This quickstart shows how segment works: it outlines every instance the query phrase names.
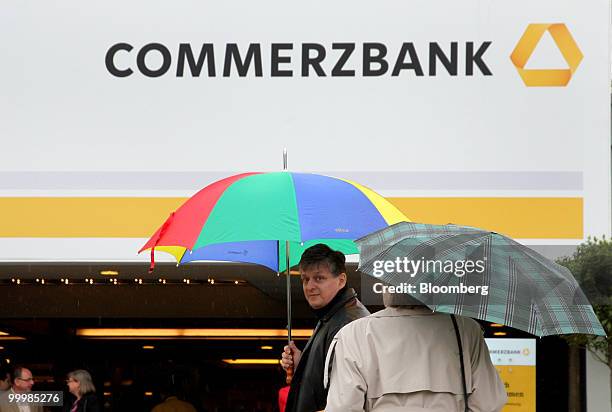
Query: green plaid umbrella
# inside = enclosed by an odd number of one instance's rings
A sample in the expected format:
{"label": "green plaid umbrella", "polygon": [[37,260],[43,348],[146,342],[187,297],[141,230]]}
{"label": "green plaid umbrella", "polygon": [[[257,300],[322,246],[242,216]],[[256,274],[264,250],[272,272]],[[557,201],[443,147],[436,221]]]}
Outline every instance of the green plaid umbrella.
{"label": "green plaid umbrella", "polygon": [[588,300],[569,270],[559,265],[529,248],[503,235],[470,227],[451,225],[431,225],[402,222],[371,234],[356,241],[360,254],[359,271],[377,279],[379,293],[383,290],[390,293],[406,293],[436,311],[465,316],[506,325],[539,336],[580,333],[606,336]]}

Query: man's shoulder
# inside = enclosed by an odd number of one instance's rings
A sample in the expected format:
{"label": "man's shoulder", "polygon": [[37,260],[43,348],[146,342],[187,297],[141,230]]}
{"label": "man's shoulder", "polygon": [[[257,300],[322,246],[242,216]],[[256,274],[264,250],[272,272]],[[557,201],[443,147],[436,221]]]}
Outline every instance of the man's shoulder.
{"label": "man's shoulder", "polygon": [[332,317],[329,322],[329,330],[334,335],[342,328],[362,318],[367,317],[370,313],[364,305],[356,298],[346,304],[340,311],[336,313],[336,316]]}
{"label": "man's shoulder", "polygon": [[368,314],[368,315],[360,317],[349,322],[342,326],[336,336],[339,337],[346,336],[351,334],[358,333],[362,332],[367,329],[369,323],[375,320],[374,314]]}
{"label": "man's shoulder", "polygon": [[459,324],[460,329],[464,335],[469,338],[478,340],[479,339],[484,339],[484,329],[482,325],[472,318],[459,316],[456,318]]}
{"label": "man's shoulder", "polygon": [[345,316],[348,320],[348,322],[354,321],[354,320],[368,316],[370,313],[366,307],[361,303],[357,297],[356,297],[350,301],[346,304],[344,308]]}
{"label": "man's shoulder", "polygon": [[5,391],[0,391],[0,400],[4,401],[5,404],[8,399],[9,394],[13,393],[10,389]]}
{"label": "man's shoulder", "polygon": [[[351,334],[356,334],[363,335],[370,327],[385,325],[390,319],[409,316],[409,315],[399,312],[397,308],[389,307],[373,313],[368,312],[367,316],[363,316],[348,323],[339,331],[338,336],[347,336]],[[429,311],[427,312],[430,314],[433,312]]]}
{"label": "man's shoulder", "polygon": [[8,402],[8,397],[12,392],[10,390],[0,393],[0,412],[11,412],[15,410],[16,410],[16,405]]}

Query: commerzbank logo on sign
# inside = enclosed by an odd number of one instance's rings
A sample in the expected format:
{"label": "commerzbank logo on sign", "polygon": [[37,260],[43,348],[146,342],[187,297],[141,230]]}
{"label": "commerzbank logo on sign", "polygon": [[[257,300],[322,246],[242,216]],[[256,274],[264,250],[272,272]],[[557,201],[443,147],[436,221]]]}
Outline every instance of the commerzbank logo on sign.
{"label": "commerzbank logo on sign", "polygon": [[[439,41],[417,42],[407,41],[390,44],[383,42],[333,42],[325,43],[313,42],[293,43],[289,42],[251,43],[182,43],[171,45],[160,43],[149,43],[138,48],[127,42],[120,42],[110,46],[105,55],[106,70],[114,77],[122,78],[138,74],[152,78],[164,76],[201,78],[256,77],[317,77],[391,77],[414,78],[444,76],[469,78],[476,76],[490,77],[494,75],[487,54],[494,42],[490,40],[480,41]],[[509,57],[526,86],[566,86],[582,60],[582,54],[565,24],[529,24]],[[568,69],[526,69],[526,65],[545,32],[550,33],[568,65]]]}
{"label": "commerzbank logo on sign", "polygon": [[[566,86],[577,69],[583,57],[582,53],[565,24],[558,23],[554,24],[530,24],[526,29],[516,46],[510,57],[518,72],[526,86],[531,87],[537,87]],[[550,34],[568,66],[566,69],[525,69],[526,64],[542,38],[547,31]]]}

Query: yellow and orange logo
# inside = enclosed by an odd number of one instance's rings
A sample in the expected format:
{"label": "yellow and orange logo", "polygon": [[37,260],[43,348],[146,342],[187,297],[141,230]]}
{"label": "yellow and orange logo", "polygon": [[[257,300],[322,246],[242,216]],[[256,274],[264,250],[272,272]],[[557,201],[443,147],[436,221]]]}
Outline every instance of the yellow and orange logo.
{"label": "yellow and orange logo", "polygon": [[[553,24],[530,24],[526,29],[518,43],[510,56],[510,58],[526,86],[531,87],[545,87],[566,86],[577,69],[583,57],[582,53],[565,24],[559,23]],[[524,68],[533,52],[546,31],[548,31],[552,37],[568,65],[569,69],[526,69]]]}

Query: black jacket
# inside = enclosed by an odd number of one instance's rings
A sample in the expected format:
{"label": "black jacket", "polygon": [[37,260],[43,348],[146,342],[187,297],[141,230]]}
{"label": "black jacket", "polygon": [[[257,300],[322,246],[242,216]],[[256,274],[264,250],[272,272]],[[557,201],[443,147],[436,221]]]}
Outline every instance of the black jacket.
{"label": "black jacket", "polygon": [[326,355],[333,338],[341,328],[352,321],[369,315],[368,311],[358,299],[354,289],[347,289],[342,292],[341,297],[323,317],[319,320],[313,333],[302,352],[302,356],[294,374],[287,400],[286,412],[313,412],[323,410],[326,404],[327,391],[323,385],[323,375]]}
{"label": "black jacket", "polygon": [[[95,393],[88,393],[83,395],[79,401],[78,405],[77,412],[101,412],[101,408],[97,399]],[[75,397],[70,397],[64,401],[64,411],[68,412],[70,411],[75,400]]]}

